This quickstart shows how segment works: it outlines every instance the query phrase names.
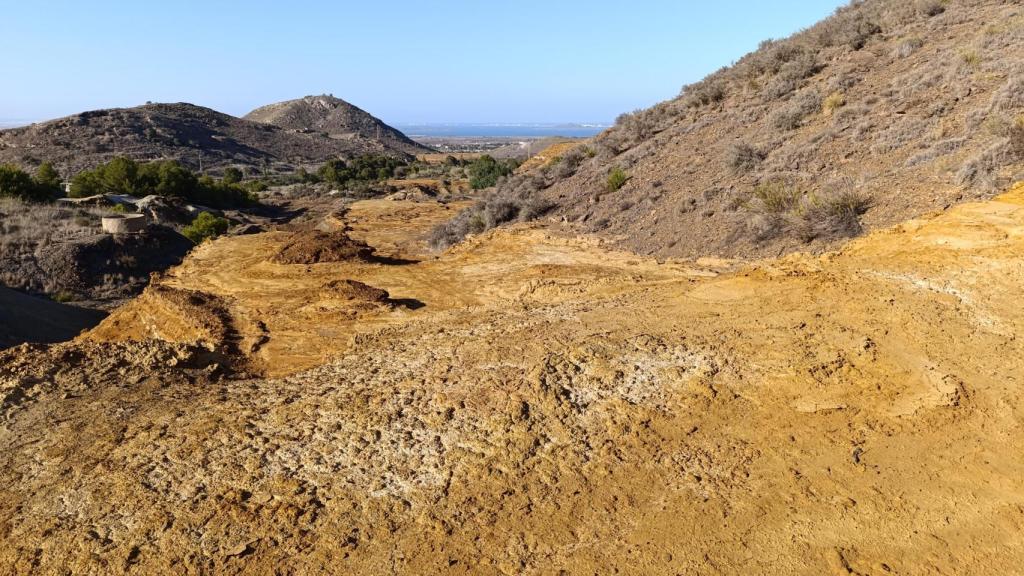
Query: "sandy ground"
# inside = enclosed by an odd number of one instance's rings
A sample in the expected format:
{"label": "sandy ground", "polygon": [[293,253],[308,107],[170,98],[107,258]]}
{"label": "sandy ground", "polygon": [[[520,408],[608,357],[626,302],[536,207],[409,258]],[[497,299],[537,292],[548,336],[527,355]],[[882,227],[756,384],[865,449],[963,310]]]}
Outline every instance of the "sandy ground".
{"label": "sandy ground", "polygon": [[[856,240],[838,253],[754,262],[659,262],[606,249],[594,240],[560,238],[526,227],[490,232],[437,257],[426,252],[420,238],[447,211],[433,204],[378,201],[356,204],[350,212],[352,234],[381,249],[389,261],[286,265],[268,263],[285,239],[282,233],[221,239],[204,247],[80,341],[47,348],[20,347],[0,357],[0,566],[10,573],[367,574],[1014,574],[1024,562],[1024,461],[1020,388],[1024,380],[1024,187],[992,201],[965,205]],[[349,279],[389,291],[388,303],[342,299],[324,286]]]}

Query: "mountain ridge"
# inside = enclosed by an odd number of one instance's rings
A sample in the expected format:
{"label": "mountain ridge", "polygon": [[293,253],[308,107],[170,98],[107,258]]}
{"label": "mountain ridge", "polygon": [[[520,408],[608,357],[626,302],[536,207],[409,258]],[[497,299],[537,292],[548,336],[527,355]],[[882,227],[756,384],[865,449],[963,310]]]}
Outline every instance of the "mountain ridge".
{"label": "mountain ridge", "polygon": [[105,162],[116,156],[125,156],[141,161],[173,159],[193,168],[201,167],[217,169],[229,166],[247,167],[257,171],[274,170],[289,171],[297,167],[314,165],[333,158],[349,158],[364,154],[375,154],[409,158],[410,154],[385,142],[358,135],[342,139],[331,138],[319,133],[301,132],[234,116],[191,103],[149,103],[142,106],[93,110],[26,126],[0,130],[0,162],[32,168],[43,162],[51,162],[67,177]]}

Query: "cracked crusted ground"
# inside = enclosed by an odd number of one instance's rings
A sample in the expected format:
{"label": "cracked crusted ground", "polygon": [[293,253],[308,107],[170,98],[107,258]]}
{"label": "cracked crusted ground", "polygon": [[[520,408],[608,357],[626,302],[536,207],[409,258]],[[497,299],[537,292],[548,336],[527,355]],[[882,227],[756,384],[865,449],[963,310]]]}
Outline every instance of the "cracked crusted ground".
{"label": "cracked crusted ground", "polygon": [[[1024,188],[993,201],[963,206],[857,240],[838,253],[749,263],[664,263],[604,249],[592,240],[558,238],[528,227],[490,233],[435,259],[425,255],[416,240],[441,210],[428,203],[368,202],[353,208],[365,241],[374,246],[373,215],[408,213],[408,242],[382,231],[411,263],[345,262],[304,266],[269,262],[285,239],[280,233],[231,238],[206,245],[144,295],[75,343],[9,350],[0,357],[0,567],[8,573],[363,574],[750,574],[1013,574],[1024,560],[1024,494],[1020,388],[1023,383]],[[333,300],[325,284],[349,279],[389,291],[390,303]],[[188,306],[217,303],[210,323]],[[211,296],[182,300],[183,290]]]}

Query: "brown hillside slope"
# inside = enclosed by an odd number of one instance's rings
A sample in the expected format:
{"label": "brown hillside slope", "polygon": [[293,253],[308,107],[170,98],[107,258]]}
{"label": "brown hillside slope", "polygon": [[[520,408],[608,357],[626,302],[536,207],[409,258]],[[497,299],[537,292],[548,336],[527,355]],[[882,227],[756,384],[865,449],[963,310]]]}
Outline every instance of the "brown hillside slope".
{"label": "brown hillside slope", "polygon": [[[855,3],[825,21],[786,40],[765,43],[761,49],[656,107],[621,117],[616,126],[548,170],[534,173],[533,182],[512,182],[496,193],[500,198],[555,203],[554,215],[581,230],[616,239],[623,248],[661,256],[755,256],[832,247],[847,237],[972,199],[987,197],[1023,174],[1024,142],[1024,8],[1018,0],[867,0]],[[619,167],[629,179],[619,190],[608,190],[608,174]]]}
{"label": "brown hillside slope", "polygon": [[[437,258],[413,264],[345,262],[304,265],[260,265],[288,240],[274,234],[217,240],[200,248],[195,258],[241,264],[224,268],[184,264],[166,282],[209,294],[177,300],[194,321],[202,307],[218,312],[202,330],[264,324],[263,347],[302,349],[306,332],[319,330],[338,353],[329,364],[276,379],[221,380],[217,357],[182,344],[81,342],[0,354],[0,564],[6,572],[274,574],[278,573],[395,574],[1012,574],[1024,563],[1024,465],[1021,391],[1024,351],[1024,193],[1024,186],[992,202],[971,203],[856,240],[837,253],[761,261],[729,273],[723,263],[663,263],[522,227],[484,234]],[[247,291],[282,291],[290,281],[306,306],[299,311],[245,299]],[[442,208],[423,202],[409,232],[418,237]],[[381,306],[380,293],[371,286],[422,304],[419,308]],[[364,324],[346,312],[365,294]],[[304,333],[277,318],[304,313]],[[235,354],[254,353],[235,339]]]}
{"label": "brown hillside slope", "polygon": [[301,133],[258,122],[238,118],[196,105],[179,103],[175,104],[150,104],[133,108],[97,110],[20,128],[0,130],[0,163],[14,163],[30,169],[44,161],[53,163],[65,177],[107,161],[116,156],[127,156],[138,160],[175,159],[197,169],[201,157],[205,168],[233,165],[257,168],[290,168],[297,165],[320,163],[330,158],[356,156],[362,154],[385,154],[405,156],[406,152],[370,138],[358,137],[335,139],[316,133]]}
{"label": "brown hillside slope", "polygon": [[316,133],[325,133],[336,139],[363,139],[380,143],[391,149],[398,150],[411,155],[432,152],[429,148],[415,142],[399,131],[357,107],[331,95],[319,95],[272,104],[254,110],[245,116],[245,119],[277,126],[289,130]]}

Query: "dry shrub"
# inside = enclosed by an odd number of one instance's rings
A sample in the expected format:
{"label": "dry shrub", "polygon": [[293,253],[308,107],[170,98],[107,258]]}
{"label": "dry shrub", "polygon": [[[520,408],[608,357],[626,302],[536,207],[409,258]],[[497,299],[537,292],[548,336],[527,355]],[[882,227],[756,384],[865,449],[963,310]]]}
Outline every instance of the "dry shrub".
{"label": "dry shrub", "polygon": [[796,207],[803,193],[793,186],[783,181],[770,181],[758,185],[752,190],[751,195],[754,202],[753,207],[755,211],[770,214],[782,214],[788,212]]}
{"label": "dry shrub", "polygon": [[924,42],[921,38],[913,37],[900,41],[897,45],[894,51],[894,56],[897,58],[908,58],[921,49],[924,45]]}
{"label": "dry shrub", "polygon": [[963,165],[957,175],[958,184],[973,188],[978,188],[990,191],[1001,188],[1004,183],[1000,177],[1000,169],[1020,159],[1015,152],[1011,139],[1002,139],[968,160]]}
{"label": "dry shrub", "polygon": [[941,0],[918,0],[915,6],[918,14],[928,17],[932,17],[941,14],[946,11],[945,3]]}
{"label": "dry shrub", "polygon": [[469,234],[479,234],[500,225],[516,221],[524,222],[536,219],[545,215],[555,208],[555,204],[537,195],[547,184],[546,180],[534,174],[518,174],[501,179],[491,192],[486,195],[474,205],[462,211],[451,220],[434,228],[427,241],[435,249],[444,249],[460,242]]}
{"label": "dry shrub", "polygon": [[821,98],[816,90],[806,90],[795,97],[789,104],[773,113],[770,118],[770,122],[773,127],[779,130],[787,131],[795,129],[800,125],[804,118],[818,111],[822,104]]}
{"label": "dry shrub", "polygon": [[763,151],[754,146],[744,142],[732,145],[727,151],[726,162],[734,174],[739,175],[748,173],[756,169],[766,157]]}
{"label": "dry shrub", "polygon": [[849,182],[833,183],[827,192],[812,194],[806,193],[797,187],[784,181],[774,181],[761,184],[752,191],[750,200],[745,204],[750,214],[746,223],[746,231],[758,242],[785,235],[793,236],[807,242],[817,239],[831,239],[855,236],[861,232],[860,217],[871,205],[870,198],[858,191]]}
{"label": "dry shrub", "polygon": [[862,230],[859,217],[871,207],[870,198],[851,188],[841,188],[827,193],[806,196],[801,201],[792,221],[792,230],[803,240],[846,238],[858,235]]}
{"label": "dry shrub", "polygon": [[727,70],[723,69],[711,75],[699,82],[685,86],[682,91],[684,106],[692,108],[701,107],[719,103],[725,99],[728,93],[728,89]]}
{"label": "dry shrub", "polygon": [[826,115],[830,116],[832,115],[841,108],[846,105],[846,97],[840,92],[832,92],[822,103],[822,112]]}

